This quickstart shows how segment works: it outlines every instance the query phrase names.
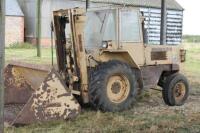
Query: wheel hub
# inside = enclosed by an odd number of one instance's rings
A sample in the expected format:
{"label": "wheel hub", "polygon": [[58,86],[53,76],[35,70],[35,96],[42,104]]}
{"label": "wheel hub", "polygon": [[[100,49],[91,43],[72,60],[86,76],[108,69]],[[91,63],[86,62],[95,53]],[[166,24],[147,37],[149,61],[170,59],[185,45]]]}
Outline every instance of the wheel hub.
{"label": "wheel hub", "polygon": [[112,84],[112,89],[111,87],[112,93],[117,94],[120,92],[121,86],[120,82],[116,82]]}
{"label": "wheel hub", "polygon": [[123,75],[113,75],[115,76],[111,76],[108,81],[107,86],[107,93],[108,97],[112,102],[116,103],[120,103],[126,100],[129,94],[130,90],[130,84],[128,79]]}
{"label": "wheel hub", "polygon": [[175,86],[173,90],[173,93],[176,101],[181,101],[184,97],[186,93],[186,88],[184,84],[185,83],[179,82],[175,85]]}

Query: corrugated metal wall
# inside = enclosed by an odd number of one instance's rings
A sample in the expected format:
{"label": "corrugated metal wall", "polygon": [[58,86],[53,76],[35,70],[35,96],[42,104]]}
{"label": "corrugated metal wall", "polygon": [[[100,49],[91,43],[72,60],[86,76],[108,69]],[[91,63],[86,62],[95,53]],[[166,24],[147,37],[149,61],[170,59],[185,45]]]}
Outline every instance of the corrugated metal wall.
{"label": "corrugated metal wall", "polygon": [[[159,44],[160,42],[160,27],[161,15],[161,11],[160,9],[152,8],[141,8],[140,11],[143,12],[143,13],[145,17],[145,29],[147,29],[147,36],[148,44]],[[167,44],[172,45],[176,44],[180,44],[182,39],[182,27],[183,11],[169,10],[167,12]]]}
{"label": "corrugated metal wall", "polygon": [[[85,7],[85,2],[69,0],[68,1],[64,0],[42,0],[42,38],[50,38],[50,25],[52,18],[52,11],[60,9],[63,9],[77,7]],[[160,18],[161,14],[160,13],[160,9],[152,8],[141,8],[142,13],[143,11],[146,18],[145,23],[145,27],[147,28],[148,34],[148,44],[159,44],[160,40]],[[167,16],[167,44],[179,44],[181,43],[182,35],[182,25],[183,11],[169,10],[168,9]],[[28,37],[35,37],[35,23],[36,19],[35,14],[35,0],[18,0],[21,7],[24,13],[25,17],[25,27],[26,31],[25,36]],[[99,7],[106,6],[106,4],[94,3],[91,4],[92,7]]]}

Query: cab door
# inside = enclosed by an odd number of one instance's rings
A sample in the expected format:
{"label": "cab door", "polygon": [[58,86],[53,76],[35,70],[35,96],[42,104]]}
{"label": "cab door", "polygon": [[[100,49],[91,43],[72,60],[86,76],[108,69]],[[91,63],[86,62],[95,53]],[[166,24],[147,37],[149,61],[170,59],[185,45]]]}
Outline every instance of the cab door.
{"label": "cab door", "polygon": [[123,9],[120,9],[119,14],[120,21],[119,22],[119,33],[120,46],[123,50],[127,50],[131,57],[138,66],[144,65],[145,63],[144,46],[143,42],[142,27],[140,18],[140,14],[139,9],[135,8],[127,8]]}

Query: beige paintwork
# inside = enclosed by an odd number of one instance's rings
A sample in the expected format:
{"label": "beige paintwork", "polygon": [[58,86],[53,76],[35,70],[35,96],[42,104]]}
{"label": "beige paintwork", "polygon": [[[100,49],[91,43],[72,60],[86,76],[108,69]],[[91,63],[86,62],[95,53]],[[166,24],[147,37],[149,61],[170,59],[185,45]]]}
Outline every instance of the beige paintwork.
{"label": "beige paintwork", "polygon": [[107,95],[110,100],[114,103],[121,103],[125,100],[126,100],[130,92],[131,85],[130,84],[129,80],[123,75],[113,75],[115,76],[111,76],[108,81],[107,88]]}
{"label": "beige paintwork", "polygon": [[[70,18],[70,14],[74,18],[71,22],[73,27],[72,35],[75,40],[75,52],[78,56],[76,58],[80,71],[81,91],[82,96],[87,102],[88,97],[87,93],[88,87],[88,76],[87,67],[94,67],[98,65],[97,62],[106,62],[110,60],[119,60],[127,63],[131,66],[138,69],[143,66],[147,66],[167,64],[180,64],[180,50],[183,48],[180,46],[156,45],[147,45],[143,43],[143,35],[142,26],[143,16],[138,15],[138,20],[140,24],[139,29],[140,40],[137,42],[120,42],[120,21],[120,10],[126,9],[125,7],[118,7],[116,10],[116,16],[117,14],[116,23],[116,41],[108,41],[108,48],[98,48],[92,51],[91,53],[87,54],[85,52],[84,41],[85,43],[84,31],[86,20],[86,10],[78,8],[58,11],[53,15],[65,16]],[[138,11],[139,12],[138,8],[127,8],[130,10]],[[89,11],[96,11],[94,9]],[[102,8],[97,10],[103,10]],[[112,9],[114,8],[109,8]]]}
{"label": "beige paintwork", "polygon": [[[75,11],[77,10],[72,10],[72,16],[74,17],[70,18],[73,22],[73,33],[72,33],[75,38],[75,46],[77,58],[77,63],[80,70],[80,74],[81,88],[81,92],[83,99],[85,103],[89,102],[88,91],[87,92],[88,85],[88,81],[87,64],[87,60],[85,51],[84,46],[84,29],[86,18],[84,14],[85,12],[85,10],[81,10]],[[74,15],[76,14],[80,14],[78,16]],[[80,16],[81,15],[83,16]]]}
{"label": "beige paintwork", "polygon": [[[175,46],[159,45],[148,45],[150,46],[146,46],[145,51],[146,65],[151,65],[166,64],[180,64],[181,60],[180,62],[180,52],[181,46]],[[165,52],[166,50],[166,55],[168,57],[164,60],[151,60],[151,52],[154,51],[161,51]]]}
{"label": "beige paintwork", "polygon": [[[62,119],[68,119],[69,115],[77,115],[80,111],[80,106],[76,100],[71,92],[71,90],[67,89],[67,88],[61,78],[56,74],[55,70],[52,70],[48,75],[39,88],[39,89],[36,90],[33,96],[33,101],[32,108],[34,111],[35,115],[38,120],[43,119],[47,120],[50,118],[54,118],[59,117]],[[41,111],[42,108],[43,110],[43,112],[39,112]],[[39,114],[43,114],[41,119],[41,115]]]}
{"label": "beige paintwork", "polygon": [[[124,43],[122,48],[118,49],[116,48],[110,49],[112,48],[106,49],[101,51],[99,55],[101,55],[96,59],[102,60],[100,61],[105,62],[109,60],[117,59],[125,62],[136,68],[140,68],[140,66],[154,65],[169,64],[177,64],[181,63],[180,56],[180,50],[184,48],[181,46],[177,46],[159,45],[145,45],[142,43],[137,43],[139,44],[133,43]],[[158,60],[152,60],[151,57],[152,52],[166,52],[166,59]]]}
{"label": "beige paintwork", "polygon": [[55,120],[64,120],[76,117],[80,112],[80,106],[76,99],[74,97],[71,91],[65,84],[65,83],[57,71],[53,68],[46,77],[40,86],[40,87],[35,90],[32,95],[18,114],[14,120],[10,123],[11,125],[18,124],[29,124],[37,122],[43,122]]}

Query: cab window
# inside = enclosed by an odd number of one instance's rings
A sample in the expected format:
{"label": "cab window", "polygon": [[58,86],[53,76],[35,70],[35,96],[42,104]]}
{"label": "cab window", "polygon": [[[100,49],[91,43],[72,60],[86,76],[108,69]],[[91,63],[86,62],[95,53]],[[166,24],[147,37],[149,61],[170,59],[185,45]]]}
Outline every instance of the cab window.
{"label": "cab window", "polygon": [[127,10],[121,10],[120,15],[121,16],[120,19],[120,36],[121,42],[141,42],[140,32],[139,15],[138,11],[129,9],[125,9]]}
{"label": "cab window", "polygon": [[103,41],[115,41],[116,39],[116,29],[115,31],[116,25],[116,21],[115,23],[116,18],[116,14],[115,10],[103,10],[101,11],[95,11],[87,12],[87,22],[85,28],[85,34],[86,40],[85,38],[86,44],[86,48],[92,48],[101,47]]}

